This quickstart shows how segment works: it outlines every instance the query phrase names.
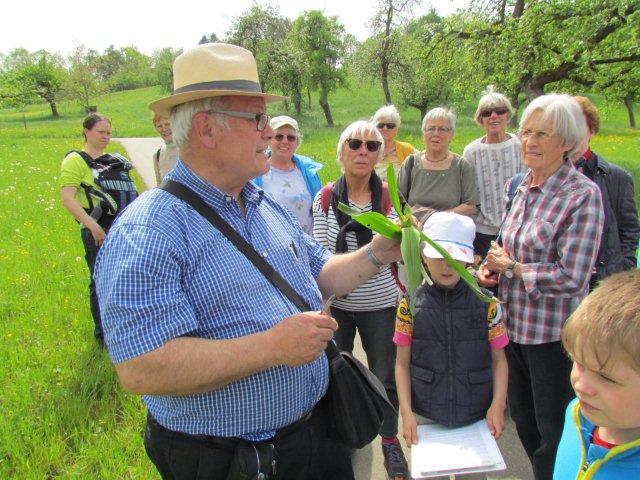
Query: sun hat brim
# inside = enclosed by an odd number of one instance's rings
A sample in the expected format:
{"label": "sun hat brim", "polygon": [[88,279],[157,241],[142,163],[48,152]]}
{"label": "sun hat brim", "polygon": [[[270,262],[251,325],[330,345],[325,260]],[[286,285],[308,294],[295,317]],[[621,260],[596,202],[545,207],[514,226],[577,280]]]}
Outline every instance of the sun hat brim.
{"label": "sun hat brim", "polygon": [[[473,247],[467,247],[446,241],[437,241],[436,243],[447,251],[453,259],[468,263],[474,263],[474,252]],[[434,247],[426,243],[423,249],[423,254],[428,258],[444,258]]]}

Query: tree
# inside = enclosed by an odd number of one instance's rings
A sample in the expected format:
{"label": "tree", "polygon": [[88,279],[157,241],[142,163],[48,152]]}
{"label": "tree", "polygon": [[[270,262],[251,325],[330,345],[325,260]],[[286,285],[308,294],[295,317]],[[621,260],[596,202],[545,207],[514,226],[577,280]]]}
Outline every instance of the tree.
{"label": "tree", "polygon": [[329,93],[333,91],[338,87],[345,84],[343,67],[345,48],[343,39],[344,33],[344,27],[338,22],[337,17],[326,17],[320,10],[312,10],[304,13],[294,21],[291,36],[292,44],[301,51],[308,65],[306,77],[309,87],[319,91],[319,103],[324,113],[328,125],[333,126],[334,124],[328,100]]}
{"label": "tree", "polygon": [[411,14],[413,7],[420,4],[420,0],[378,0],[378,8],[371,21],[371,27],[373,33],[371,51],[374,55],[367,56],[372,60],[369,64],[373,71],[374,75],[380,79],[387,104],[392,104],[392,99],[389,87],[389,77],[393,68],[399,62],[399,46],[400,42],[399,25]]}
{"label": "tree", "polygon": [[286,40],[291,27],[290,20],[279,15],[277,7],[266,4],[265,6],[253,5],[248,12],[242,14],[234,19],[226,37],[227,42],[243,47],[251,51],[256,59],[259,75],[262,85],[263,91],[280,90],[281,84],[280,80],[277,76],[277,72],[283,70],[278,66],[281,62],[281,56],[286,54]]}
{"label": "tree", "polygon": [[84,107],[85,111],[89,111],[90,103],[90,99],[107,91],[107,86],[100,79],[97,72],[97,59],[100,55],[96,50],[86,49],[82,44],[70,55],[69,60],[70,65],[69,75],[66,80],[63,89],[67,97],[77,101]]}
{"label": "tree", "polygon": [[[486,0],[473,2],[470,11],[448,18],[448,31],[442,36],[442,40],[452,36],[464,40],[467,48],[473,52],[479,69],[484,70],[490,83],[505,85],[515,107],[519,105],[521,92],[529,100],[545,92],[546,87],[566,80],[581,85],[593,84],[596,69],[600,66],[631,62],[638,66],[640,55],[637,42],[637,33],[640,23],[639,5],[638,1],[624,2],[613,0],[556,0],[552,2],[532,0]],[[636,39],[629,42],[623,40]]]}
{"label": "tree", "polygon": [[171,92],[173,89],[173,63],[177,56],[182,53],[182,49],[178,50],[174,50],[170,48],[165,48],[160,50],[156,50],[153,54],[151,59],[151,63],[155,77],[155,84],[160,85],[161,89],[166,92]]}

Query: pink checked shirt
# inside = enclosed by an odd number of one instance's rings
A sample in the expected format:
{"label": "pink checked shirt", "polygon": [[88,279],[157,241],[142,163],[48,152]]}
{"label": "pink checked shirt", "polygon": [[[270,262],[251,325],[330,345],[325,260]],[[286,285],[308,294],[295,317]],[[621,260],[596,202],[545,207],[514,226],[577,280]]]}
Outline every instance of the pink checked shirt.
{"label": "pink checked shirt", "polygon": [[530,187],[531,171],[527,174],[505,219],[502,231],[503,246],[510,257],[522,264],[523,278],[507,279],[503,274],[500,279],[500,298],[506,302],[508,335],[511,341],[522,344],[540,344],[561,340],[561,327],[588,292],[589,280],[597,255],[604,219],[601,197],[597,186],[574,169],[566,160],[561,168],[540,187]]}

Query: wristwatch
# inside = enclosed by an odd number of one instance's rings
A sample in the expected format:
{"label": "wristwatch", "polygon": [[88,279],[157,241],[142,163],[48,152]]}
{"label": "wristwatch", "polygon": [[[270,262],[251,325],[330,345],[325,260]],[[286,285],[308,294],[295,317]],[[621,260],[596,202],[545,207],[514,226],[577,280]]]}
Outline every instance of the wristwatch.
{"label": "wristwatch", "polygon": [[514,278],[515,274],[515,267],[518,262],[514,260],[505,270],[504,272],[504,276],[509,280]]}

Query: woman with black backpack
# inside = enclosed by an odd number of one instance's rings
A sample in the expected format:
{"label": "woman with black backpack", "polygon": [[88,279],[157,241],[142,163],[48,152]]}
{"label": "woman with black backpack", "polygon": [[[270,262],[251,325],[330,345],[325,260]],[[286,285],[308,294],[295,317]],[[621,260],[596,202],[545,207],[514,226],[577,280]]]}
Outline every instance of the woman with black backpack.
{"label": "woman with black backpack", "polygon": [[133,168],[130,162],[121,155],[105,153],[111,137],[111,123],[108,118],[97,113],[90,113],[83,121],[83,135],[86,141],[83,150],[68,152],[61,165],[61,192],[62,204],[81,225],[81,236],[85,251],[85,256],[91,276],[89,287],[91,312],[95,323],[94,336],[102,347],[104,342],[98,302],[93,279],[93,268],[98,251],[105,238],[108,231],[116,216],[138,196],[128,172]]}

